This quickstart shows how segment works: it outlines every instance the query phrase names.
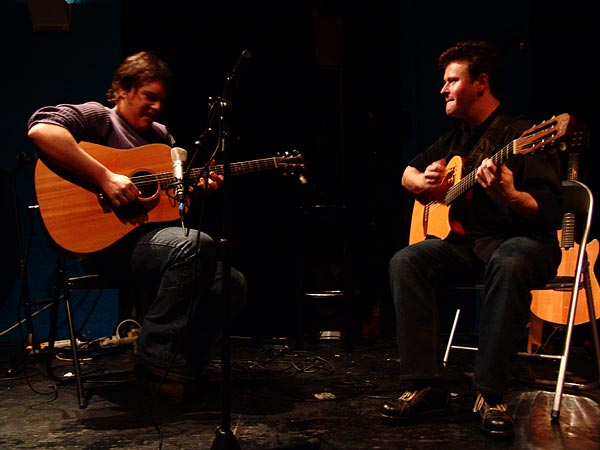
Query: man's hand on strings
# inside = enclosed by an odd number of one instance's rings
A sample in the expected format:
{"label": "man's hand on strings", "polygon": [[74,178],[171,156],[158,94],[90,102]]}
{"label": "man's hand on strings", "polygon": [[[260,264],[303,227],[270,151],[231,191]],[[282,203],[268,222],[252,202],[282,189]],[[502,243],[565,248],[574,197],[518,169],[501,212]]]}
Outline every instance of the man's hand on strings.
{"label": "man's hand on strings", "polygon": [[515,196],[516,192],[514,181],[513,173],[505,164],[498,166],[490,158],[486,158],[482,162],[476,172],[475,179],[483,188],[494,201],[500,205],[508,205]]}
{"label": "man's hand on strings", "polygon": [[120,174],[112,173],[104,181],[101,187],[104,194],[115,208],[116,207],[125,206],[135,201],[141,194],[139,190],[129,177]]}
{"label": "man's hand on strings", "polygon": [[435,190],[440,188],[445,179],[446,161],[443,157],[441,160],[435,161],[428,166],[423,173],[423,182],[422,191],[428,191]]}
{"label": "man's hand on strings", "polygon": [[[224,180],[224,176],[221,174],[219,174],[215,171],[210,170],[208,177],[208,182],[205,176],[201,176],[197,184],[197,187],[204,191],[215,191],[220,188]],[[214,166],[215,162],[213,161],[210,166]]]}

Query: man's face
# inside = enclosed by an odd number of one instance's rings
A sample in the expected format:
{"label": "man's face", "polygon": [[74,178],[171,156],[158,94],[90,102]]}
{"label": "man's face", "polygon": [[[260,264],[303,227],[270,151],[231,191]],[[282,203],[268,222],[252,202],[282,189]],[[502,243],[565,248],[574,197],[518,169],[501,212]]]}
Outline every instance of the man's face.
{"label": "man's face", "polygon": [[138,88],[133,88],[127,91],[124,90],[120,92],[121,97],[117,109],[129,124],[138,132],[144,132],[148,130],[152,124],[159,116],[164,107],[166,96],[163,83],[160,79],[143,85]]}
{"label": "man's face", "polygon": [[440,92],[446,102],[445,107],[445,111],[448,116],[458,119],[466,119],[470,116],[473,104],[477,101],[480,92],[479,83],[471,79],[468,70],[468,63],[465,61],[456,61],[447,65],[444,75],[444,85]]}

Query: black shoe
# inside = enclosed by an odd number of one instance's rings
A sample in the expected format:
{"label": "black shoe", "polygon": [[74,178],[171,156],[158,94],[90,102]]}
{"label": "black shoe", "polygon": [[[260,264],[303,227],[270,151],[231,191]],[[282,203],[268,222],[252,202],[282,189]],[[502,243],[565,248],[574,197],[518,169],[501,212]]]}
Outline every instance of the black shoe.
{"label": "black shoe", "polygon": [[481,421],[480,426],[483,432],[489,437],[502,438],[508,438],[514,436],[514,426],[512,417],[508,414],[508,406],[504,403],[491,404],[486,401],[481,393],[477,393],[475,404],[473,408],[473,412],[478,414]]}
{"label": "black shoe", "polygon": [[420,388],[411,388],[407,389],[395,400],[383,404],[381,410],[381,415],[385,421],[399,423],[414,421],[430,417],[449,413],[451,408],[451,402],[449,389],[442,387],[425,386]]}

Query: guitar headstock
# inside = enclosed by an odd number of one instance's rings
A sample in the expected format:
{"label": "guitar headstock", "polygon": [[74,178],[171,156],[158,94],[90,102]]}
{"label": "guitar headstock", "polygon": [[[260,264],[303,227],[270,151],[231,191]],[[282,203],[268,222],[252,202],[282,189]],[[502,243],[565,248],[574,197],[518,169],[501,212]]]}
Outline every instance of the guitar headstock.
{"label": "guitar headstock", "polygon": [[[565,136],[572,126],[573,118],[567,113],[563,113],[532,127],[524,132],[519,138],[515,140],[515,144],[514,153],[527,154],[541,149]],[[560,150],[565,150],[562,145]]]}
{"label": "guitar headstock", "polygon": [[275,158],[275,163],[277,168],[283,171],[285,175],[301,175],[305,168],[305,166],[302,155],[296,150],[289,152],[287,151],[282,154],[278,154]]}
{"label": "guitar headstock", "polygon": [[565,142],[566,146],[565,151],[570,152],[577,151],[586,149],[590,147],[590,132],[585,124],[577,124],[572,127],[572,130],[569,134],[568,138]]}

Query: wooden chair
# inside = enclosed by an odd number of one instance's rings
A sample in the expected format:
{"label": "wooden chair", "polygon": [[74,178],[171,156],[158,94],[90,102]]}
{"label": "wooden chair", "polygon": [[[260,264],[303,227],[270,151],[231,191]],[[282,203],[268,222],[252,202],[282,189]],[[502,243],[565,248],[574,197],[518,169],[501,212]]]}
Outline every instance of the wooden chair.
{"label": "wooden chair", "polygon": [[[572,213],[576,220],[577,230],[580,234],[576,265],[572,274],[567,276],[559,276],[547,283],[543,290],[566,291],[570,292],[565,338],[562,350],[559,354],[540,352],[541,353],[519,352],[521,356],[561,361],[556,378],[551,380],[541,379],[532,380],[536,384],[555,386],[554,400],[551,415],[552,421],[559,418],[562,396],[565,387],[577,390],[590,389],[600,384],[600,346],[598,334],[592,289],[590,281],[592,268],[589,263],[586,246],[590,239],[590,231],[594,206],[592,193],[586,185],[576,180],[563,180],[563,205],[565,213]],[[591,329],[593,349],[593,356],[597,371],[596,378],[583,383],[566,381],[566,374],[578,301],[582,288],[585,293]],[[448,363],[450,351],[456,349],[476,351],[478,347],[453,345],[453,341],[460,313],[460,308],[456,313],[443,359],[444,365]],[[483,290],[482,285],[460,287],[463,289],[472,289]]]}

